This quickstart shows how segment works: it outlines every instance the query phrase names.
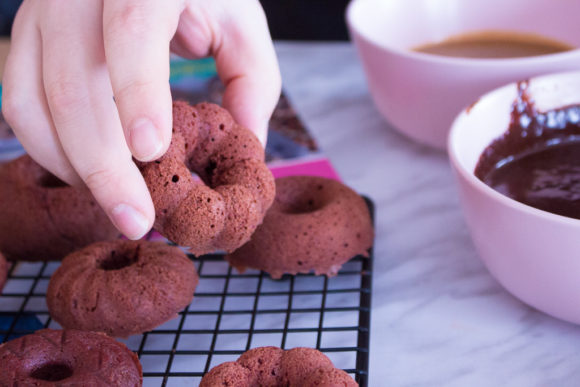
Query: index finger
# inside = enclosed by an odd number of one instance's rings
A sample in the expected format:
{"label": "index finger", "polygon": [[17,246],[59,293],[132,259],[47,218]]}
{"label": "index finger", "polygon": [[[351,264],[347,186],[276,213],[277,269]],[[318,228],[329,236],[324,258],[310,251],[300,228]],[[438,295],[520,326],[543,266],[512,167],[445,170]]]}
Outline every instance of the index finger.
{"label": "index finger", "polygon": [[159,157],[166,151],[171,139],[172,115],[172,102],[169,84],[169,47],[170,41],[176,30],[181,10],[180,1],[140,0],[105,0],[103,14],[103,31],[106,59],[116,103],[127,143],[134,157],[142,161],[150,161]]}

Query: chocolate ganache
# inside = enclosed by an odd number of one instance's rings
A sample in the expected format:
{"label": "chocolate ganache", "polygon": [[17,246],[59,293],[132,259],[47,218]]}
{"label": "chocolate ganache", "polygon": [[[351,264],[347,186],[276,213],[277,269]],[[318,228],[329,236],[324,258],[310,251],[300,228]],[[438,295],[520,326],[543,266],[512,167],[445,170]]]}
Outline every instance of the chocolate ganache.
{"label": "chocolate ganache", "polygon": [[520,82],[518,97],[513,103],[509,128],[503,135],[492,142],[483,152],[475,169],[475,176],[497,191],[520,202],[545,211],[573,218],[580,219],[580,105],[568,106],[544,112],[538,111],[527,93],[528,82]]}

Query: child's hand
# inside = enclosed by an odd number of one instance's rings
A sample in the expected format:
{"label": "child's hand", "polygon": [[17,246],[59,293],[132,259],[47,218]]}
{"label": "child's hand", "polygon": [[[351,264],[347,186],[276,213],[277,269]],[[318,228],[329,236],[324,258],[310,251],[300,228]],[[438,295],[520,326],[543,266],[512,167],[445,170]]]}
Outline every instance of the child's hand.
{"label": "child's hand", "polygon": [[281,82],[276,58],[263,12],[257,0],[102,0],[80,1],[56,0],[25,0],[16,16],[12,36],[12,47],[7,61],[3,82],[3,113],[27,151],[33,158],[61,179],[71,184],[86,184],[118,229],[131,239],[141,238],[151,227],[154,220],[154,209],[148,190],[131,156],[143,161],[155,160],[165,152],[171,140],[172,102],[169,86],[169,51],[191,58],[214,55],[218,72],[226,87],[223,103],[239,123],[253,130],[265,144],[267,123],[279,96]]}

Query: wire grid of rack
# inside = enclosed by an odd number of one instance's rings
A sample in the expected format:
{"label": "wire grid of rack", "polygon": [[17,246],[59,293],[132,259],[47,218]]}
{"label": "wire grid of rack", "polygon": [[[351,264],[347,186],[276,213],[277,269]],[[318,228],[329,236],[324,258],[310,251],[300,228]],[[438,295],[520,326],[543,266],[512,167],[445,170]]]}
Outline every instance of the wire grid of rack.
{"label": "wire grid of rack", "polygon": [[[308,274],[285,276],[279,280],[272,280],[267,274],[254,270],[239,273],[231,268],[221,255],[208,255],[197,258],[191,257],[196,265],[200,278],[193,302],[176,318],[147,333],[132,336],[121,341],[138,354],[144,370],[144,386],[197,386],[203,375],[210,369],[220,363],[237,359],[241,353],[251,348],[268,345],[278,346],[285,349],[301,346],[317,348],[326,354],[336,366],[351,374],[361,386],[368,386],[368,372],[372,267],[373,253],[371,248],[370,258],[356,257],[343,266],[337,276],[330,278]],[[58,262],[20,263],[11,266],[8,281],[0,298],[0,343],[42,328],[61,328],[50,317],[46,305],[45,296],[50,276],[58,266]],[[373,214],[372,203],[367,201]]]}

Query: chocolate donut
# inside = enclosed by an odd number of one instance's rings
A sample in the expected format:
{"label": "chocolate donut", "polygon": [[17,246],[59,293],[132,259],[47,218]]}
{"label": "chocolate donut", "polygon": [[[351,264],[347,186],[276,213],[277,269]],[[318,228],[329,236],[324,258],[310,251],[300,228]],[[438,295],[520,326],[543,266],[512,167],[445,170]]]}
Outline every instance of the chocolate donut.
{"label": "chocolate donut", "polygon": [[[273,201],[275,190],[273,176],[264,163],[264,150],[259,141],[251,131],[235,123],[227,111],[214,104],[202,103],[193,107],[184,102],[175,102],[173,106],[173,136],[169,149],[165,155],[156,161],[147,163],[137,163],[149,188],[156,211],[155,229],[168,239],[182,246],[188,247],[193,254],[199,255],[219,250],[232,251],[247,242]],[[194,178],[192,171],[200,178]]]}
{"label": "chocolate donut", "polygon": [[118,232],[88,190],[73,188],[60,181],[34,161],[27,154],[0,166],[0,248],[8,260],[24,260],[28,261],[47,260],[59,260],[72,251],[97,241],[114,239],[119,236]]}
{"label": "chocolate donut", "polygon": [[317,274],[336,275],[342,264],[357,255],[368,256],[368,250],[372,245],[374,233],[369,211],[363,198],[345,185],[337,181],[320,177],[306,176],[293,176],[276,179],[276,197],[274,203],[249,242],[225,258],[241,272],[247,267],[255,268],[266,272],[276,279],[285,274],[307,273],[313,270]]}
{"label": "chocolate donut", "polygon": [[136,355],[123,344],[101,333],[72,330],[61,330],[43,329],[0,345],[0,386],[142,386],[142,368]]}
{"label": "chocolate donut", "polygon": [[327,387],[336,386],[354,387],[359,385],[343,370],[336,369],[328,357],[319,351],[311,348],[300,347],[285,351],[276,347],[258,347],[245,352],[234,362],[226,362],[215,367],[203,377],[199,387],[230,386],[286,386],[290,387],[313,386]]}
{"label": "chocolate donut", "polygon": [[52,318],[65,328],[105,332],[111,336],[123,337],[148,331],[174,317],[191,302],[199,279],[193,263],[179,248],[159,242],[117,240],[112,242],[103,242],[91,245],[66,257],[50,279],[46,298],[49,311]]}
{"label": "chocolate donut", "polygon": [[7,279],[9,267],[8,263],[4,256],[0,252],[0,294],[1,292]]}

